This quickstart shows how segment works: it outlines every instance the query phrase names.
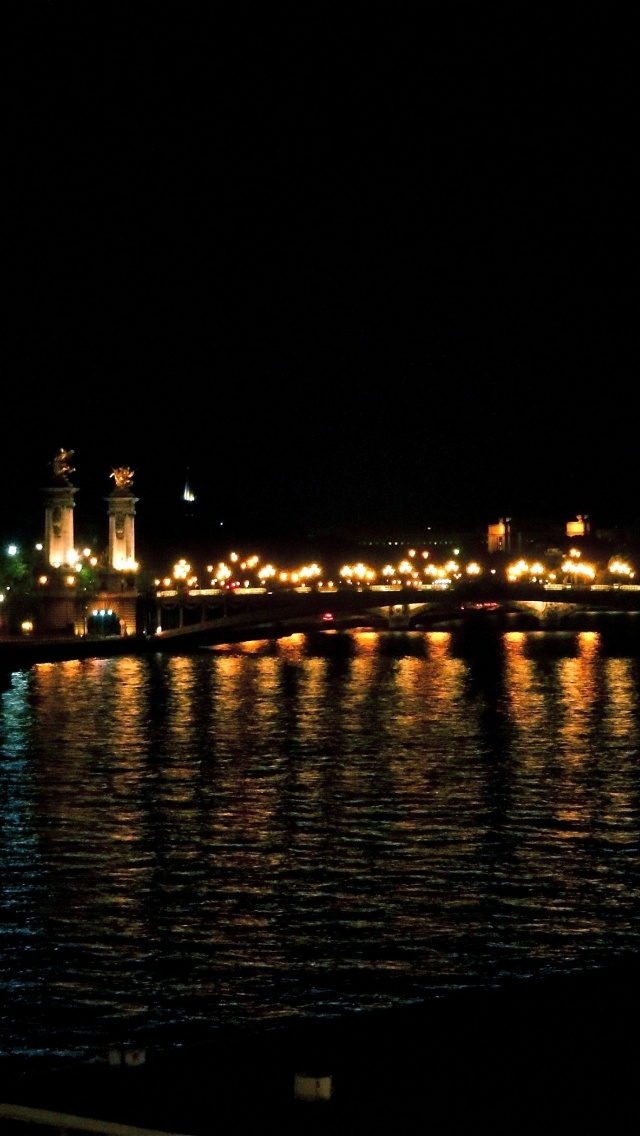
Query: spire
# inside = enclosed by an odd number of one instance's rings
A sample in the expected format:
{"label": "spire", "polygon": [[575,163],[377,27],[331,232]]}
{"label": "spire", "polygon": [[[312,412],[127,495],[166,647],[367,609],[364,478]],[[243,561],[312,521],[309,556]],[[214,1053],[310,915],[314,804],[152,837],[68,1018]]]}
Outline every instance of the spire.
{"label": "spire", "polygon": [[184,502],[189,503],[195,503],[195,495],[190,485],[189,480],[189,470],[187,466],[185,480],[185,484],[183,493],[182,498]]}

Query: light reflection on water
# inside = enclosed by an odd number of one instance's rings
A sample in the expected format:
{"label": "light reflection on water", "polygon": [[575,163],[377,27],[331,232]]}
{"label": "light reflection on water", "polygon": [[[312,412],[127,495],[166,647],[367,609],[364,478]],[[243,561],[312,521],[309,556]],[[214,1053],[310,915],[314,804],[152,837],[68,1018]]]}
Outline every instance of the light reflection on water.
{"label": "light reflection on water", "polygon": [[87,1053],[118,1041],[185,1042],[222,1024],[336,1013],[421,999],[446,986],[496,982],[503,976],[586,966],[640,945],[640,687],[638,657],[607,654],[599,633],[511,632],[469,642],[449,632],[337,633],[222,647],[185,657],[165,655],[43,664],[13,675],[0,705],[3,910],[0,963],[4,1005],[1,1052]]}

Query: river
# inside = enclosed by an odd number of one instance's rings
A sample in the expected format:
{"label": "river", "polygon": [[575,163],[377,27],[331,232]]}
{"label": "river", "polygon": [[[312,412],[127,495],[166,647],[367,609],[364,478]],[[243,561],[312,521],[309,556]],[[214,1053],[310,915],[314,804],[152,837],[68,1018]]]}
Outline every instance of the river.
{"label": "river", "polygon": [[0,697],[0,867],[2,882],[0,1055],[92,1058],[113,1044],[180,1045],[205,1038],[222,1025],[338,1016],[421,1001],[450,988],[495,985],[507,977],[562,973],[597,965],[640,947],[640,658],[620,640],[612,647],[600,632],[498,631],[475,636],[445,630],[408,632],[334,631],[216,647],[184,656],[158,654],[37,664],[10,674]]}

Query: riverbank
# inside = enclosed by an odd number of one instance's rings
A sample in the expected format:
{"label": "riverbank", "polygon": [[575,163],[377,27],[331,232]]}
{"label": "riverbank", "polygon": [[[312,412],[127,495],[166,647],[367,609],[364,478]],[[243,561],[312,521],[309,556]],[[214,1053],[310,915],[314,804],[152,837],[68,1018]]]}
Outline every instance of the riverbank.
{"label": "riverbank", "polygon": [[152,637],[142,636],[123,636],[101,637],[88,635],[59,637],[55,636],[21,637],[0,637],[0,670],[19,669],[41,662],[49,662],[96,657],[110,657],[144,653],[157,648]]}
{"label": "riverbank", "polygon": [[[635,1131],[637,1110],[635,1025],[640,1007],[640,962],[636,956],[589,973],[541,979],[513,980],[494,990],[451,992],[428,1003],[400,1010],[360,1013],[344,1020],[299,1022],[286,1028],[226,1031],[214,1041],[161,1053],[144,1052],[144,1064],[112,1066],[107,1060],[84,1067],[68,1066],[40,1074],[35,1067],[0,1066],[3,1076],[1,1100],[195,1136],[271,1127],[282,1133],[334,1133],[378,1129],[404,1134],[418,1125],[434,1134],[488,1129],[495,1133],[566,1132],[599,1125],[617,1134]],[[317,1078],[319,1094],[312,1100],[298,1100],[293,1087],[302,1074]]]}

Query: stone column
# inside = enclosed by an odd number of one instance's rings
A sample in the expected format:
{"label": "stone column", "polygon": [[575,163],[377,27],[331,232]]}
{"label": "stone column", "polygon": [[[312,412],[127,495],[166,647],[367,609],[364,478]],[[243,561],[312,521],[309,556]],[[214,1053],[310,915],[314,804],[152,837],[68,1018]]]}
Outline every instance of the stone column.
{"label": "stone column", "polygon": [[135,558],[135,506],[138,500],[133,494],[131,489],[133,474],[129,469],[117,469],[112,474],[116,479],[116,486],[108,498],[109,534],[108,560],[110,568],[116,571],[136,571],[137,565]]}
{"label": "stone column", "polygon": [[108,499],[109,529],[109,549],[108,554],[109,566],[115,570],[120,571],[126,570],[135,571],[137,566],[135,560],[135,505],[138,499],[131,495],[115,489]]}
{"label": "stone column", "polygon": [[58,568],[75,564],[77,558],[75,553],[74,540],[73,510],[75,505],[74,498],[78,490],[70,483],[69,476],[73,471],[69,461],[73,451],[60,450],[53,461],[54,476],[53,484],[45,489],[45,544],[44,551],[47,562],[53,567]]}

